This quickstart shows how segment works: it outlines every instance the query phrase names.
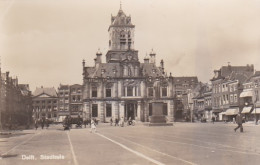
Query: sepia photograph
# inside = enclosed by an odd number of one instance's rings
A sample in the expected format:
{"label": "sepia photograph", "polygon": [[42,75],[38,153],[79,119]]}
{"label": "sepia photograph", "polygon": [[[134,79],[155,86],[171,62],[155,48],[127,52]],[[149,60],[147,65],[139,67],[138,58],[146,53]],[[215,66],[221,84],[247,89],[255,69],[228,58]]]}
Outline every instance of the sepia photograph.
{"label": "sepia photograph", "polygon": [[256,0],[246,1],[240,0],[82,0],[0,0],[0,165],[153,165],[256,165],[260,164],[260,49],[260,1]]}

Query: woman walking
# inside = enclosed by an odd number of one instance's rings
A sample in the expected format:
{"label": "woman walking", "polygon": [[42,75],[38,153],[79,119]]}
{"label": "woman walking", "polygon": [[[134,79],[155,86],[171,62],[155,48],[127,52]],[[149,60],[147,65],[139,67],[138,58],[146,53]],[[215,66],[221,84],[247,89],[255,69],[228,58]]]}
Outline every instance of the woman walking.
{"label": "woman walking", "polygon": [[96,124],[92,118],[91,123],[91,131],[90,131],[92,134],[92,131],[96,132]]}

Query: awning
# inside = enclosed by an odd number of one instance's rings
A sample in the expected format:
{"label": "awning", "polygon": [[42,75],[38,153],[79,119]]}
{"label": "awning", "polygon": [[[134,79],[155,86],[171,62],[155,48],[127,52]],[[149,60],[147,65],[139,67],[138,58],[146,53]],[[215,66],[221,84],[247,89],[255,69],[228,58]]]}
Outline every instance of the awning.
{"label": "awning", "polygon": [[197,113],[199,114],[203,114],[204,112],[204,110],[198,110]]}
{"label": "awning", "polygon": [[245,90],[247,91],[243,91],[240,95],[240,97],[252,97],[253,95],[253,91],[251,90]]}
{"label": "awning", "polygon": [[220,109],[215,109],[211,111],[214,113],[218,113],[223,111]]}
{"label": "awning", "polygon": [[260,108],[254,108],[252,112],[250,113],[253,114],[260,114]]}
{"label": "awning", "polygon": [[228,109],[225,113],[225,115],[237,115],[238,113],[238,108],[231,108],[233,109]]}
{"label": "awning", "polygon": [[250,113],[250,112],[252,108],[253,107],[244,107],[241,113],[245,114],[246,113]]}
{"label": "awning", "polygon": [[225,115],[225,112],[221,112],[221,113],[218,114],[220,115]]}

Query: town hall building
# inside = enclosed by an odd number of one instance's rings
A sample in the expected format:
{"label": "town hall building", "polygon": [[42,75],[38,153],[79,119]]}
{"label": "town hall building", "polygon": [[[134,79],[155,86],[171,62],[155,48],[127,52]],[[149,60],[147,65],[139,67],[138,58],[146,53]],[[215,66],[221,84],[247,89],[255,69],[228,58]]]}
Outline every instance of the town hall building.
{"label": "town hall building", "polygon": [[109,122],[112,117],[113,120],[122,118],[127,119],[131,118],[136,120],[145,122],[149,121],[152,114],[152,102],[163,102],[163,113],[166,117],[168,121],[173,121],[174,117],[174,113],[173,78],[171,74],[167,76],[164,70],[164,61],[160,60],[160,66],[156,66],[156,55],[153,50],[149,55],[144,58],[144,63],[140,62],[138,55],[138,50],[134,49],[135,40],[134,39],[135,25],[132,24],[131,16],[126,15],[121,8],[116,16],[111,16],[111,24],[108,29],[109,35],[109,49],[106,54],[106,62],[102,62],[102,53],[98,51],[94,60],[95,64],[94,66],[85,66],[85,62],[83,59],[83,117],[86,119],[95,118],[102,122]]}

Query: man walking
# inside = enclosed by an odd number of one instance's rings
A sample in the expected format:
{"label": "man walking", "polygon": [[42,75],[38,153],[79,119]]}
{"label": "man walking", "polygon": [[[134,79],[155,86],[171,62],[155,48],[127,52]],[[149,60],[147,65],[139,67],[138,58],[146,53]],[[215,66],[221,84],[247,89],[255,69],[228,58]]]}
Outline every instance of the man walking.
{"label": "man walking", "polygon": [[38,121],[39,120],[35,119],[35,130],[37,130],[38,126]]}
{"label": "man walking", "polygon": [[240,128],[240,132],[243,132],[242,119],[242,117],[240,113],[236,116],[236,122],[238,126],[234,129],[235,133],[237,129]]}

